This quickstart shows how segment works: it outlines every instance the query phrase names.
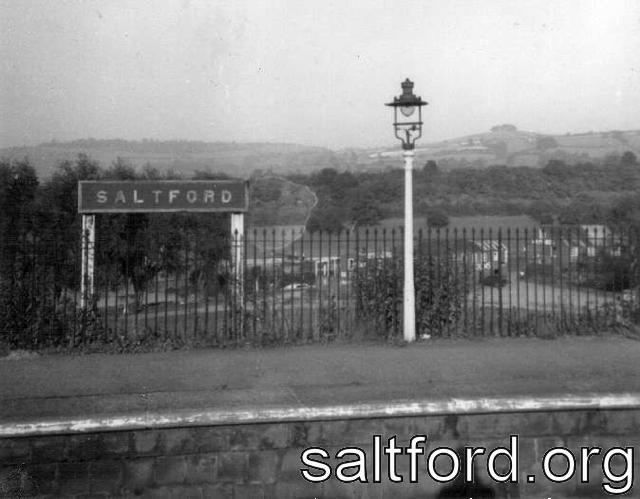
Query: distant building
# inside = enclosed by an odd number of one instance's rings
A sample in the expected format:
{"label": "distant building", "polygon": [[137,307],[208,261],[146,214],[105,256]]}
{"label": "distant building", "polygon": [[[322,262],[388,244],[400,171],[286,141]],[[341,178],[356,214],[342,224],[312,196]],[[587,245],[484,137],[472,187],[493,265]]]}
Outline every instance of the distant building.
{"label": "distant building", "polygon": [[[507,246],[503,243],[496,240],[482,240],[480,241],[475,240],[471,241],[467,241],[463,244],[464,250],[464,255],[469,263],[472,265],[473,269],[478,271],[487,270],[497,270],[502,266],[507,264],[509,256],[509,251]],[[460,261],[460,254],[458,258]]]}
{"label": "distant building", "polygon": [[540,227],[537,231],[535,236],[531,242],[531,246],[528,250],[531,258],[538,263],[549,263],[554,260],[573,262],[585,257],[592,258],[597,256],[600,250],[609,255],[617,256],[621,254],[622,239],[620,235],[612,231],[609,227],[599,224],[585,224],[576,226],[563,226],[559,225]]}

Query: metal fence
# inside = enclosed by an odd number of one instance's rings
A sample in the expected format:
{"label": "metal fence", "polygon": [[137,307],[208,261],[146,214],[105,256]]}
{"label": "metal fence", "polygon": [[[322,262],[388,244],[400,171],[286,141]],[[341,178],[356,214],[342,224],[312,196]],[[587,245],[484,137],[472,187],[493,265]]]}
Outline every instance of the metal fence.
{"label": "metal fence", "polygon": [[[173,235],[171,247],[153,237],[139,239],[115,238],[105,231],[96,240],[95,288],[92,296],[80,297],[80,239],[71,242],[28,233],[2,244],[0,279],[0,342],[35,348],[49,345],[70,347],[93,343],[116,343],[130,346],[147,342],[204,345],[272,344],[331,341],[337,339],[402,337],[403,230],[361,229],[336,234],[303,232],[298,229],[250,229],[243,238],[207,234],[186,228]],[[640,295],[638,291],[638,233],[632,228],[550,226],[518,229],[472,230],[426,229],[415,232],[416,330],[419,337],[504,336],[546,336],[601,333],[616,327],[631,327],[640,316]],[[242,247],[241,273],[233,272],[231,242]]]}

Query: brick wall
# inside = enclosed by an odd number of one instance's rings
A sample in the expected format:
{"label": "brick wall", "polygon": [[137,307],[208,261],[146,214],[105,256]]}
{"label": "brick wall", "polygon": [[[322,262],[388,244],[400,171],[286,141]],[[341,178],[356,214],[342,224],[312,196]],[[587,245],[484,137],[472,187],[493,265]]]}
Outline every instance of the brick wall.
{"label": "brick wall", "polygon": [[[461,445],[485,446],[489,449],[509,445],[509,434],[519,434],[520,478],[518,485],[492,486],[498,497],[603,497],[601,457],[592,458],[590,483],[582,485],[577,477],[569,483],[555,485],[541,478],[534,483],[526,483],[526,475],[540,473],[542,456],[549,447],[565,446],[579,456],[579,447],[599,445],[605,450],[615,446],[640,448],[640,409],[626,410],[595,410],[405,417],[188,427],[7,438],[0,439],[0,497],[31,496],[106,497],[110,496],[272,498],[391,498],[435,497],[442,487],[427,476],[422,457],[418,484],[408,484],[409,458],[398,458],[398,473],[405,475],[404,483],[370,483],[343,484],[333,478],[321,484],[308,484],[301,476],[301,451],[310,446],[322,446],[333,456],[343,446],[358,446],[372,456],[372,437],[375,433],[385,438],[397,436],[399,444],[406,444],[411,435],[426,434],[429,440],[428,450],[442,445],[454,448]],[[640,459],[635,460],[635,475],[640,475]],[[629,495],[636,498],[640,492],[638,484]],[[489,484],[486,474],[479,470],[480,478]],[[383,461],[383,477],[387,468]]]}

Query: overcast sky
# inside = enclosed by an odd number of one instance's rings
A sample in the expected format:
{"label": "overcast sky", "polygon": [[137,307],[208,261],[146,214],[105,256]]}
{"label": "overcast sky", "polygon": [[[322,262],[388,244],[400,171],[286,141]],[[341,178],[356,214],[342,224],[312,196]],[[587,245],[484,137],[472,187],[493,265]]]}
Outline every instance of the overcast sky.
{"label": "overcast sky", "polygon": [[496,124],[511,123],[524,130],[555,133],[619,129],[640,129],[640,0],[472,0],[462,1],[440,0],[319,0],[137,1],[97,0],[0,0],[0,146],[29,145],[45,141],[84,138],[171,139],[290,142],[339,148],[393,144],[390,109],[382,105],[400,92],[400,83],[406,76],[415,81],[415,92],[430,103],[425,112],[424,142],[484,131]]}

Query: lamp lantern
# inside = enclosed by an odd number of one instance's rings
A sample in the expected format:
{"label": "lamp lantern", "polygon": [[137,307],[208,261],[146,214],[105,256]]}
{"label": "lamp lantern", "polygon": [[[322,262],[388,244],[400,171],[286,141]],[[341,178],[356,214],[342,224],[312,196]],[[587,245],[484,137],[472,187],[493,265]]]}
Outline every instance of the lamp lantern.
{"label": "lamp lantern", "polygon": [[[422,125],[421,108],[428,104],[413,93],[414,83],[407,78],[401,85],[402,89],[402,94],[386,105],[394,108],[394,128],[396,137],[402,142],[403,149],[408,150],[414,149],[415,141],[422,136]],[[419,113],[415,116],[416,108]]]}

